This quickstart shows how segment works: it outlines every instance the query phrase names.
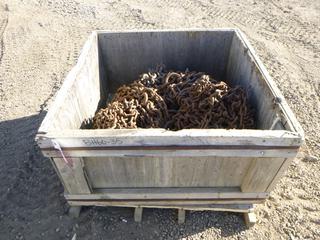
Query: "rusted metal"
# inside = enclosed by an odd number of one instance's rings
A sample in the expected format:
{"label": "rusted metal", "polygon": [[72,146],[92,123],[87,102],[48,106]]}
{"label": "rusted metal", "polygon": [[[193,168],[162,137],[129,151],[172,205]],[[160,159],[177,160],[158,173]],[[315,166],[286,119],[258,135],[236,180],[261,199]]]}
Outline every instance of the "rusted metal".
{"label": "rusted metal", "polygon": [[139,79],[131,84],[121,86],[115,94],[111,102],[104,109],[100,109],[93,119],[93,128],[97,129],[112,128],[164,128],[172,130],[177,130],[195,128],[215,128],[238,129],[249,129],[255,127],[253,110],[248,103],[247,99],[247,95],[244,89],[238,86],[232,88],[222,81],[217,81],[211,76],[201,72],[192,72],[187,70],[184,72],[164,72],[163,67],[159,67],[157,71],[142,74]]}

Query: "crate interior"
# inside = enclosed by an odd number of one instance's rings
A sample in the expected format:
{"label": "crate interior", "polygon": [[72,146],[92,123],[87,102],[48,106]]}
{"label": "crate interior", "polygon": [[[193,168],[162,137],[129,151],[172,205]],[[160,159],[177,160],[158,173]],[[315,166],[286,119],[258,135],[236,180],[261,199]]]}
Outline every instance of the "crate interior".
{"label": "crate interior", "polygon": [[[178,70],[183,71],[187,68],[190,70],[206,72],[218,80],[222,80],[233,86],[240,85],[246,89],[251,103],[255,109],[256,114],[257,129],[270,129],[276,117],[276,112],[274,108],[274,96],[253,61],[252,57],[243,43],[235,31],[231,30],[227,31],[187,31],[142,32],[98,33],[99,68],[100,80],[101,98],[97,108],[104,106],[119,86],[129,83],[137,79],[140,74],[146,72],[161,63],[166,65],[167,70]],[[285,129],[285,127],[279,122],[274,129]]]}

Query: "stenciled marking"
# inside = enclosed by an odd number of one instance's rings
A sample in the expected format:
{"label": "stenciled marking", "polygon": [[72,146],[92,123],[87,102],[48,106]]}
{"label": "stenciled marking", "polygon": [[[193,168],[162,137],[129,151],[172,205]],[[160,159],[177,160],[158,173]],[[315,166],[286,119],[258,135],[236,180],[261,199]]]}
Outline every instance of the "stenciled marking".
{"label": "stenciled marking", "polygon": [[117,138],[107,139],[100,139],[93,138],[89,139],[83,139],[82,142],[87,146],[103,146],[112,144],[113,145],[118,144],[122,144],[123,142],[123,141]]}

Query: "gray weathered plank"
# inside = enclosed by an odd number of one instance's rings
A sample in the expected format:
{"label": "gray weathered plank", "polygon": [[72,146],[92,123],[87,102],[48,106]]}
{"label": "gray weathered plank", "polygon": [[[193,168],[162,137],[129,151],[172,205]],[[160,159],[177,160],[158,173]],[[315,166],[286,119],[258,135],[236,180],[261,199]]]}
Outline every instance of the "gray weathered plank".
{"label": "gray weathered plank", "polygon": [[137,200],[142,199],[149,200],[160,199],[164,200],[187,199],[263,199],[267,198],[270,194],[263,192],[241,192],[240,187],[232,187],[198,188],[188,188],[185,187],[181,188],[116,188],[100,189],[96,189],[90,194],[70,194],[66,193],[64,197],[68,200],[104,200],[102,199],[111,200],[119,200],[123,199],[132,200]]}
{"label": "gray weathered plank", "polygon": [[185,223],[186,211],[187,210],[182,209],[178,209],[178,224],[182,224]]}
{"label": "gray weathered plank", "polygon": [[136,207],[134,211],[134,221],[137,222],[141,222],[142,219],[143,209],[142,207]]}
{"label": "gray weathered plank", "polygon": [[253,158],[249,168],[246,175],[243,180],[242,184],[241,185],[241,190],[244,192],[263,192],[267,191],[267,189],[270,183],[274,178],[285,160],[286,159],[280,158]]}
{"label": "gray weathered plank", "polygon": [[213,204],[253,204],[262,203],[265,201],[262,199],[248,199],[250,200],[242,199],[226,199],[220,200],[222,199],[202,200],[164,200],[160,201],[152,200],[138,200],[140,201],[134,200],[126,200],[126,199],[114,201],[115,200],[100,200],[80,200],[79,201],[73,200],[68,200],[68,204],[72,206],[117,206],[138,207],[140,206],[144,208],[148,207],[153,208],[181,208],[187,205],[187,206],[191,205],[195,207],[197,206],[202,207],[200,206],[205,206]]}
{"label": "gray weathered plank", "polygon": [[285,158],[281,166],[275,176],[270,183],[266,190],[268,192],[272,191],[281,177],[283,176],[286,170],[287,170],[291,163],[293,159],[294,158],[287,158],[286,160]]}
{"label": "gray weathered plank", "polygon": [[64,160],[63,158],[54,158],[53,160],[55,165],[58,170],[64,186],[66,191],[71,194],[90,194],[91,192],[83,170],[83,163],[81,158],[72,158],[68,159],[71,160],[73,164],[72,166],[68,166]]}
{"label": "gray weathered plank", "polygon": [[83,158],[86,167],[87,173],[93,188],[117,188],[124,187],[128,188],[147,187],[229,187],[240,186],[242,181],[251,162],[251,158],[243,158],[239,159],[235,158],[211,157],[205,157],[115,157],[93,157]]}

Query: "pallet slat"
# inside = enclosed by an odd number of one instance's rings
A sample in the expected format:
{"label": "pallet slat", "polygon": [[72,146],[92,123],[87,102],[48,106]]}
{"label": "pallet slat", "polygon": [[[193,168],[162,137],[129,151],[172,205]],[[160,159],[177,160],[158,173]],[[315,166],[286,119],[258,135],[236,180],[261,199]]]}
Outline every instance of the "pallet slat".
{"label": "pallet slat", "polygon": [[228,187],[224,188],[137,188],[104,189],[96,190],[89,194],[65,194],[65,198],[68,200],[104,200],[119,200],[123,199],[130,200],[144,200],[161,199],[165,200],[180,199],[178,200],[187,199],[199,199],[242,199],[240,198],[249,199],[265,199],[269,194],[265,192],[258,192],[247,193],[241,192],[240,188],[234,187]]}

